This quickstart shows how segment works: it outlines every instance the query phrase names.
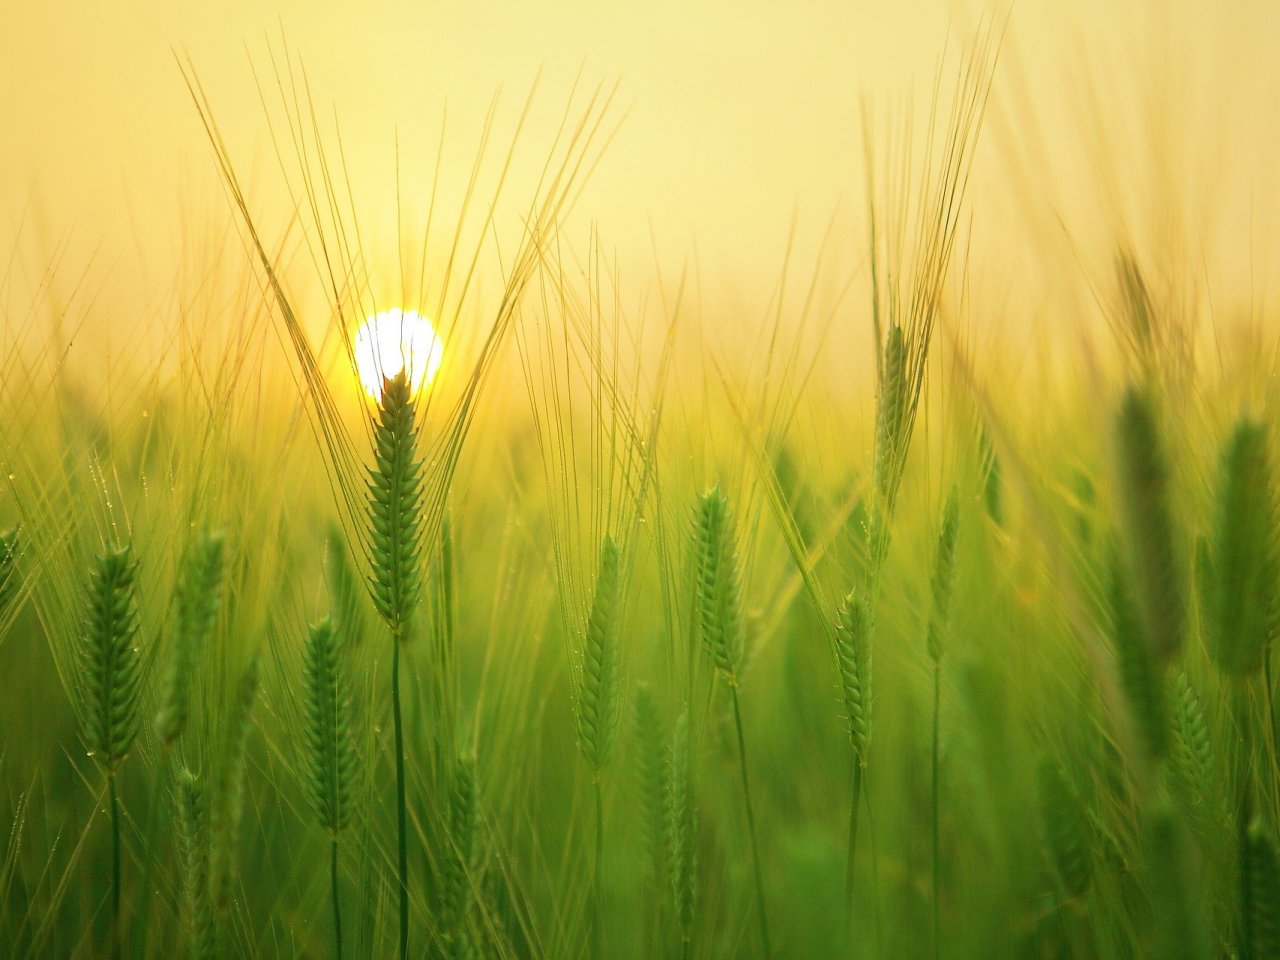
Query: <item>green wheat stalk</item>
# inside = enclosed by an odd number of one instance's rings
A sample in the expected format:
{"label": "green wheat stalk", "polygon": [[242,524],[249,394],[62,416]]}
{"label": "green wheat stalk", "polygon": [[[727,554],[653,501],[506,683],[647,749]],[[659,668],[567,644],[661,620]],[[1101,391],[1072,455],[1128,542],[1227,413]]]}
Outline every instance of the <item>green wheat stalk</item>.
{"label": "green wheat stalk", "polygon": [[478,827],[477,798],[474,757],[464,754],[456,760],[449,796],[448,814],[450,848],[446,854],[443,872],[440,909],[443,927],[447,935],[452,960],[461,960],[474,955],[467,928],[467,919],[471,907],[473,875],[476,868]]}
{"label": "green wheat stalk", "polygon": [[849,829],[846,861],[845,896],[850,918],[852,918],[855,858],[857,845],[859,801],[867,764],[871,732],[872,699],[871,692],[872,659],[870,641],[870,616],[865,602],[853,591],[845,597],[836,615],[833,646],[853,757],[853,772],[849,814]]}
{"label": "green wheat stalk", "polygon": [[215,954],[215,930],[210,885],[210,876],[207,796],[195,775],[183,766],[178,772],[176,794],[181,874],[181,922],[186,935],[188,956],[193,960],[212,960]]}
{"label": "green wheat stalk", "polygon": [[1116,425],[1121,501],[1132,553],[1137,606],[1146,640],[1157,662],[1166,663],[1182,648],[1186,627],[1185,595],[1172,502],[1172,473],[1152,398],[1147,391],[1134,385],[1125,392]]}
{"label": "green wheat stalk", "polygon": [[880,392],[877,403],[874,460],[874,480],[876,491],[869,530],[872,577],[876,577],[888,551],[889,529],[905,457],[904,441],[910,416],[911,401],[908,371],[909,357],[905,334],[901,325],[895,324],[887,331],[880,363]]}
{"label": "green wheat stalk", "polygon": [[223,533],[205,531],[190,544],[183,563],[176,592],[176,624],[167,673],[161,685],[160,706],[156,718],[157,734],[165,745],[171,745],[185,729],[190,711],[192,682],[199,656],[216,621],[224,575],[225,543]]}
{"label": "green wheat stalk", "polygon": [[674,911],[679,928],[682,957],[687,958],[691,955],[694,926],[696,917],[697,825],[691,779],[691,748],[687,710],[677,718],[672,736],[669,767],[665,793],[665,830],[668,861],[670,865],[671,889]]}
{"label": "green wheat stalk", "polygon": [[421,596],[421,571],[423,468],[417,456],[418,435],[415,404],[405,370],[401,370],[394,378],[384,379],[381,399],[373,422],[374,466],[369,470],[368,499],[371,541],[371,589],[374,605],[392,634],[392,699],[395,751],[397,823],[397,859],[399,906],[398,951],[400,960],[407,960],[409,947],[409,898],[405,758],[400,689],[400,649],[407,636],[409,620]]}
{"label": "green wheat stalk", "polygon": [[246,787],[249,736],[252,728],[252,713],[257,694],[259,666],[255,656],[238,679],[228,718],[216,792],[209,813],[209,881],[212,901],[217,913],[217,941],[220,947],[226,947],[220,939],[226,925],[225,918],[231,906],[235,862],[239,845]]}
{"label": "green wheat stalk", "polygon": [[1152,904],[1153,942],[1149,944],[1150,956],[1180,960],[1208,960],[1217,955],[1213,949],[1200,891],[1201,886],[1194,872],[1193,849],[1172,804],[1164,793],[1157,793],[1143,812],[1143,856],[1146,888]]}
{"label": "green wheat stalk", "polygon": [[576,710],[578,745],[585,759],[597,772],[610,762],[615,750],[619,723],[620,675],[618,620],[620,593],[620,553],[612,536],[606,535],[602,542],[594,594],[587,622]]}
{"label": "green wheat stalk", "polygon": [[1144,636],[1127,571],[1116,549],[1110,551],[1108,593],[1111,634],[1120,684],[1137,734],[1148,759],[1159,760],[1165,756],[1169,739],[1168,713],[1165,704],[1164,676],[1154,651]]}
{"label": "green wheat stalk", "polygon": [[1042,760],[1037,771],[1041,819],[1048,856],[1054,873],[1068,897],[1084,896],[1092,880],[1091,833],[1089,820],[1083,800],[1058,763],[1046,756]]}
{"label": "green wheat stalk", "polygon": [[645,682],[636,686],[633,706],[634,766],[635,789],[645,834],[650,879],[659,887],[669,879],[669,866],[664,841],[664,797],[666,786],[669,745],[660,711],[651,687]]}
{"label": "green wheat stalk", "polygon": [[1260,671],[1271,634],[1272,616],[1278,585],[1276,562],[1276,503],[1265,427],[1258,421],[1245,415],[1238,421],[1223,456],[1217,500],[1210,597],[1210,652],[1219,668],[1230,677],[1243,678]]}
{"label": "green wheat stalk", "polygon": [[959,517],[959,504],[957,492],[953,486],[944,507],[943,519],[937,542],[932,580],[932,603],[927,630],[926,647],[932,666],[933,690],[931,737],[931,822],[933,951],[936,958],[940,951],[940,853],[939,820],[940,787],[939,782],[940,753],[941,662],[944,649],[944,636],[950,616],[951,600],[954,590]]}
{"label": "green wheat stalk", "polygon": [[1184,670],[1175,680],[1171,748],[1169,752],[1169,772],[1187,809],[1193,813],[1203,828],[1207,830],[1213,823],[1211,807],[1217,786],[1212,782],[1214,763],[1213,739],[1207,724],[1199,693]]}
{"label": "green wheat stalk", "polygon": [[1252,912],[1256,891],[1255,863],[1258,841],[1251,833],[1254,817],[1253,759],[1257,754],[1257,731],[1249,707],[1249,684],[1263,669],[1273,633],[1277,586],[1277,558],[1276,505],[1265,425],[1245,414],[1237,422],[1223,452],[1216,500],[1211,563],[1206,564],[1205,583],[1209,613],[1209,647],[1211,656],[1231,685],[1230,695],[1236,724],[1235,776],[1237,865],[1241,906],[1240,955],[1247,960],[1267,955],[1256,951]]}
{"label": "green wheat stalk", "polygon": [[594,593],[586,627],[579,684],[575,702],[579,750],[592,768],[595,805],[595,837],[593,879],[593,911],[592,934],[598,956],[602,939],[602,874],[604,835],[604,801],[601,771],[611,760],[615,750],[619,723],[620,673],[618,618],[621,585],[619,548],[613,538],[606,534],[602,542]]}
{"label": "green wheat stalk", "polygon": [[743,793],[751,849],[761,944],[766,957],[772,956],[764,892],[763,873],[749,782],[746,748],[740,709],[739,684],[744,646],[737,548],[726,498],[717,485],[700,498],[695,518],[694,543],[698,566],[695,583],[700,632],[707,652],[729,687],[732,702]]}
{"label": "green wheat stalk", "polygon": [[307,748],[306,786],[317,820],[329,835],[331,895],[334,926],[335,957],[341,958],[343,941],[338,882],[339,836],[350,818],[352,783],[354,777],[355,749],[349,715],[350,706],[336,633],[331,622],[326,619],[310,627],[304,650],[305,712],[305,736]]}
{"label": "green wheat stalk", "polygon": [[1261,960],[1280,956],[1280,853],[1274,836],[1259,819],[1255,819],[1248,828],[1244,853],[1244,872],[1247,878],[1247,898],[1242,907],[1246,947],[1241,954],[1242,960]]}
{"label": "green wheat stalk", "polygon": [[142,673],[139,654],[135,643],[139,626],[137,592],[137,563],[128,545],[99,554],[90,573],[85,631],[80,644],[81,699],[85,707],[82,734],[91,757],[102,770],[108,786],[112,837],[113,956],[119,957],[122,949],[120,807],[117,780],[119,770],[131,749],[140,727],[139,699]]}

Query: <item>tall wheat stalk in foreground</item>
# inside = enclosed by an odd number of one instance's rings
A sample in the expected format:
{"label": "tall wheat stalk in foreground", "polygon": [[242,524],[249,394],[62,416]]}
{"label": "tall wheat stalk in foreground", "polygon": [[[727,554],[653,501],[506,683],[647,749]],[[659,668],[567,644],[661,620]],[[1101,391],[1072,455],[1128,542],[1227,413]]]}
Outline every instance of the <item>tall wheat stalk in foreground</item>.
{"label": "tall wheat stalk in foreground", "polygon": [[699,498],[694,531],[697,572],[695,584],[699,627],[705,648],[730,691],[738,748],[742,786],[752,859],[760,937],[765,958],[772,956],[764,891],[763,873],[751,794],[738,688],[744,656],[744,644],[737,547],[726,498],[718,486]]}
{"label": "tall wheat stalk in foreground", "polygon": [[103,553],[97,558],[90,575],[86,629],[80,648],[81,697],[84,709],[83,736],[90,755],[105,774],[109,795],[112,841],[112,864],[111,883],[113,918],[112,955],[119,958],[122,950],[121,909],[121,830],[117,775],[133,744],[140,725],[139,697],[141,684],[141,665],[135,642],[139,625],[136,589],[137,564],[128,545]]}
{"label": "tall wheat stalk in foreground", "polygon": [[389,629],[393,643],[391,677],[396,782],[397,856],[399,903],[399,957],[404,960],[408,957],[409,905],[405,761],[400,688],[400,649],[407,639],[407,627],[421,594],[421,565],[423,477],[422,464],[417,457],[416,408],[405,369],[385,380],[374,423],[374,461],[368,483],[373,603]]}

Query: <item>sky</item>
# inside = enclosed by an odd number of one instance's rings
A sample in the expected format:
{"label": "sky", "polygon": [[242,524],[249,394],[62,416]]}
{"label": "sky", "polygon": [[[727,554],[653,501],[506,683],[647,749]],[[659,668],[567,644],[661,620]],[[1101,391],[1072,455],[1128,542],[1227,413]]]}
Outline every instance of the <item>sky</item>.
{"label": "sky", "polygon": [[983,22],[1004,23],[1004,41],[971,188],[967,244],[975,278],[1013,312],[1035,313],[1046,258],[1077,272],[1104,263],[1120,234],[1157,260],[1167,246],[1245,297],[1275,259],[1278,68],[1267,61],[1280,36],[1280,14],[1265,0],[1129,2],[1022,0],[1011,8],[950,0],[711,0],[625,4],[593,0],[437,2],[149,2],[8,3],[0,48],[0,263],[7,257],[10,314],[56,263],[59,284],[93,289],[97,315],[110,321],[156,310],[190,271],[201,231],[226,237],[228,205],[178,63],[185,61],[200,80],[268,239],[286,238],[289,204],[270,135],[282,132],[272,61],[304,66],[312,102],[327,129],[339,128],[367,245],[375,257],[395,258],[397,229],[415,232],[444,124],[443,185],[456,194],[465,182],[487,108],[500,95],[493,142],[504,145],[536,77],[537,88],[513,175],[511,217],[518,216],[520,191],[537,169],[573,90],[617,89],[608,118],[618,127],[565,229],[579,244],[594,227],[622,276],[641,288],[656,275],[695,269],[707,296],[762,313],[791,239],[800,274],[812,262],[829,222],[837,224],[830,246],[839,270],[857,272],[865,233],[864,116],[878,132],[909,110],[921,118],[941,68],[943,91]]}

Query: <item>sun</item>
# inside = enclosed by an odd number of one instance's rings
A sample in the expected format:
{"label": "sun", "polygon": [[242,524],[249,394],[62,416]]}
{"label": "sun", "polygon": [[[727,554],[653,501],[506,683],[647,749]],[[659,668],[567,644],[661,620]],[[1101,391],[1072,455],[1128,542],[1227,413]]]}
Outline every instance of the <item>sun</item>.
{"label": "sun", "polygon": [[406,370],[411,391],[416,393],[432,381],[442,362],[443,344],[430,321],[415,311],[396,308],[380,312],[368,318],[356,333],[353,344],[354,361],[361,384],[370,397],[378,401],[381,397],[384,378],[393,378],[402,370]]}

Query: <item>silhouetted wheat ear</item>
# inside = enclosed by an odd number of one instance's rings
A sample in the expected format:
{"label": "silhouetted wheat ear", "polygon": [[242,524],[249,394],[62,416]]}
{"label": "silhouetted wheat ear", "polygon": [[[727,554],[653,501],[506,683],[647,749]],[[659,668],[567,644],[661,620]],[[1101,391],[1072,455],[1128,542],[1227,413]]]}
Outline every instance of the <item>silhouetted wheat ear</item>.
{"label": "silhouetted wheat ear", "polygon": [[215,933],[210,886],[207,810],[207,798],[196,776],[188,768],[179,769],[175,794],[178,818],[178,833],[181,876],[181,921],[186,934],[189,956],[196,960],[211,960],[215,950]]}
{"label": "silhouetted wheat ear", "polygon": [[416,409],[406,374],[403,370],[393,378],[384,380],[382,398],[373,422],[375,463],[371,469],[368,484],[371,541],[372,593],[375,607],[399,640],[404,640],[404,629],[421,596],[421,547],[423,532],[421,508],[424,493],[422,463],[417,457]]}
{"label": "silhouetted wheat ear", "polygon": [[1144,636],[1139,622],[1127,570],[1116,548],[1109,555],[1109,596],[1110,631],[1120,681],[1137,734],[1150,757],[1163,757],[1168,743],[1168,715],[1165,704],[1164,679],[1162,669]]}
{"label": "silhouetted wheat ear", "polygon": [[1210,592],[1210,651],[1217,665],[1230,675],[1245,676],[1261,669],[1264,651],[1269,643],[1279,581],[1276,574],[1276,502],[1265,425],[1245,415],[1239,419],[1223,454],[1217,497],[1212,572],[1206,585]]}
{"label": "silhouetted wheat ear", "polygon": [[1152,401],[1146,390],[1130,386],[1123,399],[1117,423],[1121,501],[1132,554],[1137,598],[1145,637],[1159,662],[1172,658],[1182,647],[1186,627],[1185,594],[1172,506],[1170,467]]}
{"label": "silhouetted wheat ear", "polygon": [[1078,897],[1086,892],[1092,880],[1092,868],[1089,820],[1080,796],[1057,763],[1046,756],[1041,762],[1038,773],[1041,816],[1048,856],[1063,889],[1068,895]]}
{"label": "silhouetted wheat ear", "polygon": [[948,497],[944,510],[942,525],[937,543],[932,581],[932,604],[927,636],[927,653],[934,662],[940,661],[944,649],[943,640],[950,614],[951,599],[954,589],[959,516],[959,505],[957,493],[953,487]]}
{"label": "silhouetted wheat ear", "polygon": [[304,649],[305,715],[307,754],[306,786],[319,822],[332,836],[344,828],[350,816],[352,783],[354,775],[355,754],[348,695],[335,631],[330,621],[325,619],[311,627]]}
{"label": "silhouetted wheat ear", "polygon": [[89,753],[108,776],[113,776],[130,751],[140,725],[139,699],[141,675],[141,662],[135,643],[138,631],[137,564],[129,547],[125,546],[98,556],[90,573],[87,614],[79,651],[82,703],[84,708],[83,735]]}
{"label": "silhouetted wheat ear", "polygon": [[695,552],[697,567],[695,584],[700,634],[713,661],[732,683],[736,683],[742,663],[743,649],[743,624],[740,603],[737,550],[726,498],[717,485],[700,498],[695,519]]}
{"label": "silhouetted wheat ear", "polygon": [[865,768],[871,733],[871,680],[872,662],[870,642],[870,622],[866,603],[854,592],[849,592],[836,614],[834,646],[851,743],[858,762]]}
{"label": "silhouetted wheat ear", "polygon": [[21,541],[21,528],[16,526],[0,534],[0,618],[3,616],[14,599],[21,584],[21,579],[18,569],[18,563]]}
{"label": "silhouetted wheat ear", "polygon": [[670,767],[666,795],[666,830],[672,881],[671,891],[675,915],[679,921],[682,939],[689,941],[695,919],[697,859],[697,824],[691,782],[691,749],[688,716],[686,711],[677,718],[672,738]]}
{"label": "silhouetted wheat ear", "polygon": [[1245,867],[1247,878],[1248,903],[1244,906],[1249,951],[1246,955],[1251,960],[1280,957],[1280,851],[1273,835],[1261,820],[1254,819],[1247,832],[1245,846]]}
{"label": "silhouetted wheat ear", "polygon": [[619,715],[620,666],[617,624],[620,588],[620,559],[618,547],[610,535],[606,535],[602,543],[594,594],[588,619],[582,656],[581,675],[576,703],[578,740],[583,756],[596,768],[603,766],[612,758],[616,744]]}
{"label": "silhouetted wheat ear", "polygon": [[172,635],[168,668],[161,688],[160,705],[156,721],[158,735],[165,744],[171,744],[184,730],[189,716],[192,683],[201,652],[215,624],[220,603],[224,573],[225,540],[222,533],[205,531],[189,545],[181,568],[176,594],[176,624]]}

